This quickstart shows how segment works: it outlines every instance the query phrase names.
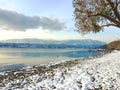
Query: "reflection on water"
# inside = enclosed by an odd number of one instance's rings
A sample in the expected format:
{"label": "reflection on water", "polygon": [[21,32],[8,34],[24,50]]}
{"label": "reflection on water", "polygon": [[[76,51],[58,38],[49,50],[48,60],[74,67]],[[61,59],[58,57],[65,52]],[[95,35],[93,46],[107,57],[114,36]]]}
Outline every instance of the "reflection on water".
{"label": "reflection on water", "polygon": [[13,70],[18,70],[23,68],[24,66],[25,68],[25,64],[14,64],[8,65],[10,64],[6,65],[8,64],[4,65],[1,65],[0,68],[0,72],[4,71]]}
{"label": "reflection on water", "polygon": [[5,48],[0,48],[0,66],[2,66],[4,64],[18,64],[22,63],[24,65],[29,65],[42,64],[46,64],[52,62],[58,62],[62,60],[78,58],[84,57],[95,56],[100,54],[99,52],[86,50],[82,49],[24,49],[26,48],[21,49]]}

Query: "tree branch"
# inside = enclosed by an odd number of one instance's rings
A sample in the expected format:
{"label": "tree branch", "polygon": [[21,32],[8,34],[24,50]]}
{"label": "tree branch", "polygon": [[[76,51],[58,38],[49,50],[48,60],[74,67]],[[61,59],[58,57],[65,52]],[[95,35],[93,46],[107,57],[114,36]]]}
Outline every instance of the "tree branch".
{"label": "tree branch", "polygon": [[117,9],[119,3],[117,3],[117,0],[116,0],[116,4],[115,7],[113,2],[110,1],[112,0],[107,0],[107,1],[111,7],[115,15],[118,19],[120,22],[120,16]]}
{"label": "tree branch", "polygon": [[102,13],[96,13],[98,14],[93,14],[88,16],[88,17],[95,16],[99,16],[103,17],[116,24],[116,26],[120,28],[120,22],[106,15],[100,14]]}
{"label": "tree branch", "polygon": [[103,28],[102,27],[110,26],[114,26],[119,27],[117,25],[110,23],[111,24],[106,24],[99,27]]}
{"label": "tree branch", "polygon": [[101,14],[99,15],[105,18],[114,23],[120,28],[120,22],[106,15]]}

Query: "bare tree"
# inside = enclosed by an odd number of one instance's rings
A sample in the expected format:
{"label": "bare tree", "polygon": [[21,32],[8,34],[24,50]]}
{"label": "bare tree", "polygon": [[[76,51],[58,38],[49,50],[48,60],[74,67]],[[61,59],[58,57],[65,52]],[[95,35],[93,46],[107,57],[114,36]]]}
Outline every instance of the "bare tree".
{"label": "bare tree", "polygon": [[120,0],[73,0],[74,13],[75,19],[77,30],[78,31],[84,34],[92,31],[93,32],[98,32],[104,28],[104,27],[109,26],[114,26],[120,28]]}

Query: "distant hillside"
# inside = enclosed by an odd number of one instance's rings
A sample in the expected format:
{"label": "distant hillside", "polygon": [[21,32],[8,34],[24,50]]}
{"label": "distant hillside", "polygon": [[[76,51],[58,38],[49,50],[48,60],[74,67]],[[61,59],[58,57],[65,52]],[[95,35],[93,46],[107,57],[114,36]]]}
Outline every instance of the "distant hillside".
{"label": "distant hillside", "polygon": [[1,41],[0,46],[0,47],[19,48],[90,48],[88,49],[92,48],[96,48],[102,46],[107,44],[104,42],[99,41],[95,40],[87,40],[89,39],[85,40],[87,39],[83,40],[64,40],[60,41],[54,40],[49,40],[35,39],[13,39],[15,40],[11,40]]}
{"label": "distant hillside", "polygon": [[111,42],[110,43],[101,47],[102,48],[112,50],[120,50],[120,40],[115,41]]}

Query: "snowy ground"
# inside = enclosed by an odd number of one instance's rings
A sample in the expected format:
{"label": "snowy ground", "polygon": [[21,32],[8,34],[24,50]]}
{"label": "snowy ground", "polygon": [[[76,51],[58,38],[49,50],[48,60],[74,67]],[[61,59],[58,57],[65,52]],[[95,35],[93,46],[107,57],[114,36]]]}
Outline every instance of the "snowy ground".
{"label": "snowy ground", "polygon": [[18,71],[13,71],[1,73],[0,78],[0,90],[120,90],[120,51],[112,51],[114,52],[110,53],[98,58],[93,58],[85,60],[77,60],[64,62],[53,65],[40,66],[28,67],[27,69],[23,69]]}

